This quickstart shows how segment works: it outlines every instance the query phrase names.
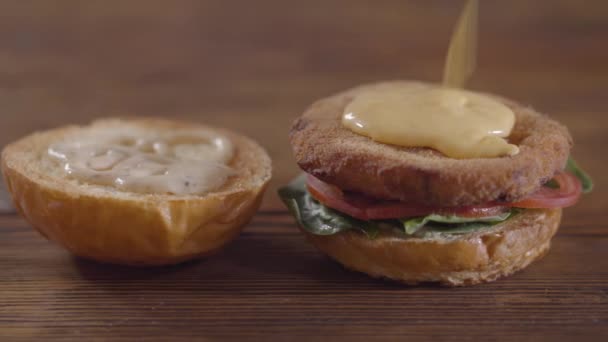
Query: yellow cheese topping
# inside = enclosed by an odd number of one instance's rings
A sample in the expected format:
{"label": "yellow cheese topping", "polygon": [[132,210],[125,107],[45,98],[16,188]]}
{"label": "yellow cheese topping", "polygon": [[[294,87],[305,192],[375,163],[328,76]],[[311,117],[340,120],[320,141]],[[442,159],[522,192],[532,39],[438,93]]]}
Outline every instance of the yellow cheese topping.
{"label": "yellow cheese topping", "polygon": [[463,87],[475,68],[475,52],[476,48],[478,0],[469,0],[454,32],[446,60],[443,86],[420,83],[396,83],[392,86],[387,86],[361,92],[346,106],[342,118],[342,125],[356,133],[369,137],[378,142],[410,147],[427,147],[435,149],[451,158],[487,158],[518,154],[518,147],[509,143],[503,138],[508,137],[515,123],[515,115],[509,107],[491,97],[485,95],[459,89],[455,87]]}
{"label": "yellow cheese topping", "polygon": [[156,133],[141,129],[130,128],[123,131],[117,130],[98,132],[51,145],[48,150],[49,156],[62,164],[62,169],[68,177],[87,183],[108,186],[124,191],[151,194],[198,195],[217,189],[227,181],[235,172],[227,165],[233,157],[233,145],[226,137],[212,133],[199,131],[185,132]]}
{"label": "yellow cheese topping", "polygon": [[514,115],[510,108],[488,96],[463,90],[445,88],[435,85],[419,83],[399,83],[389,87],[362,92],[345,107],[342,124],[355,133],[369,137],[378,142],[403,146],[433,148],[452,158],[476,158],[493,157],[516,154],[518,150],[517,146],[510,144],[502,138],[509,135],[515,123]]}

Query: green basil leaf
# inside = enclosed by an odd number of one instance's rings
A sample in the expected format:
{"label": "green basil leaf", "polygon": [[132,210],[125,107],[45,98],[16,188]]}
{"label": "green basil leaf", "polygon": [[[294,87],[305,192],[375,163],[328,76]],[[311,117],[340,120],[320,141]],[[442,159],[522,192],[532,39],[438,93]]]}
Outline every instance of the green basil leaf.
{"label": "green basil leaf", "polygon": [[589,175],[579,167],[577,163],[570,157],[568,160],[566,167],[566,170],[576,176],[580,181],[582,185],[582,193],[588,193],[592,191],[594,186],[593,182]]}

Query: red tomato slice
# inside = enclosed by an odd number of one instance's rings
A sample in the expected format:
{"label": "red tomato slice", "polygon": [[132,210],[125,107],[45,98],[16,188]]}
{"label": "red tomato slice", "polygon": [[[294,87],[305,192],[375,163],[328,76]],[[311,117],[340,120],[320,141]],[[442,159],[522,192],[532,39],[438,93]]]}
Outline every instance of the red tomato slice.
{"label": "red tomato slice", "polygon": [[350,203],[344,199],[343,192],[338,188],[322,181],[308,174],[307,181],[307,188],[309,192],[313,197],[326,206],[347,214],[355,218],[362,220],[369,220],[365,213],[365,211],[361,205],[357,205],[353,203]]}
{"label": "red tomato slice", "polygon": [[494,216],[503,213],[506,207],[497,205],[477,206],[471,206],[451,208],[419,205],[395,201],[379,200],[373,199],[363,195],[346,194],[336,187],[320,180],[311,175],[308,175],[307,182],[307,187],[311,195],[320,202],[329,207],[354,217],[362,220],[379,219],[392,219],[427,215],[433,213],[447,215],[455,215],[469,217],[479,217]]}
{"label": "red tomato slice", "polygon": [[570,206],[575,204],[581,196],[582,186],[579,180],[573,174],[562,172],[553,177],[560,187],[556,189],[543,187],[529,197],[521,201],[497,205],[491,203],[486,205],[458,207],[437,207],[420,205],[396,201],[379,200],[357,194],[345,194],[342,190],[335,186],[324,182],[311,175],[307,176],[307,187],[311,195],[320,202],[329,207],[361,220],[382,219],[390,219],[420,216],[431,214],[454,215],[466,217],[480,217],[495,216],[505,212],[506,207],[531,208],[561,208]]}
{"label": "red tomato slice", "polygon": [[554,189],[547,187],[543,187],[524,200],[507,204],[509,206],[523,208],[562,208],[574,205],[580,198],[582,191],[582,186],[579,180],[571,173],[562,172],[555,175],[553,178],[558,184],[559,188]]}

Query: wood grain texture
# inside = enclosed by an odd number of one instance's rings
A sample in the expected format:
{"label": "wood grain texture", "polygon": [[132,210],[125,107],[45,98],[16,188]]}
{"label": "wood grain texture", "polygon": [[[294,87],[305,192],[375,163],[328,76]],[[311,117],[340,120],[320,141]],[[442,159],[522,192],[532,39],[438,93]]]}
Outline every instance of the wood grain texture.
{"label": "wood grain texture", "polygon": [[481,11],[480,65],[471,88],[496,92],[529,104],[567,124],[576,140],[574,155],[596,180],[596,191],[567,212],[550,254],[521,273],[498,282],[469,288],[406,287],[349,272],[322,256],[306,243],[274,194],[277,187],[298,173],[287,140],[288,125],[313,100],[359,83],[396,78],[439,80],[450,32],[460,9],[459,2],[434,0],[390,1],[276,1],[107,1],[0,1],[0,146],[32,131],[109,115],[149,115],[182,118],[229,127],[255,138],[270,151],[275,167],[275,176],[260,213],[237,240],[217,255],[195,263],[156,269],[135,269],[104,265],[76,259],[36,234],[23,220],[13,215],[0,214],[0,340],[173,340],[195,338],[242,340],[317,340],[324,337],[334,340],[542,340],[608,340],[608,187],[606,155],[608,120],[608,5],[602,0],[578,1],[483,1]]}

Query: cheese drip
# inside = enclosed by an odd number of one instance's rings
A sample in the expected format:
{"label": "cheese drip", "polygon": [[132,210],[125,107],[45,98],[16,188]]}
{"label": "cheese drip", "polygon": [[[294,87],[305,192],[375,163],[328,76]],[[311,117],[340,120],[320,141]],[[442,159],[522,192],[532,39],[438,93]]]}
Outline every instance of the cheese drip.
{"label": "cheese drip", "polygon": [[342,124],[355,133],[369,137],[378,142],[408,147],[426,147],[435,149],[452,158],[490,158],[517,154],[519,150],[517,146],[508,143],[504,138],[508,137],[515,123],[515,116],[512,110],[501,102],[489,96],[459,89],[465,85],[475,68],[475,56],[477,33],[478,1],[470,0],[465,7],[452,38],[446,62],[443,86],[420,83],[397,83],[360,92],[345,108],[342,117]]}
{"label": "cheese drip", "polygon": [[342,120],[343,125],[354,132],[379,142],[401,146],[433,148],[452,158],[483,158],[517,154],[518,150],[517,146],[507,143],[503,138],[509,135],[515,122],[513,113],[509,107],[487,96],[463,90],[443,88],[435,85],[416,83],[403,83],[384,88],[362,92],[346,106]]}
{"label": "cheese drip", "polygon": [[477,58],[476,58],[478,34],[478,0],[469,0],[466,5],[460,17],[450,43],[445,63],[443,81],[443,85],[447,87],[463,88],[468,80],[472,75],[476,67]]}

